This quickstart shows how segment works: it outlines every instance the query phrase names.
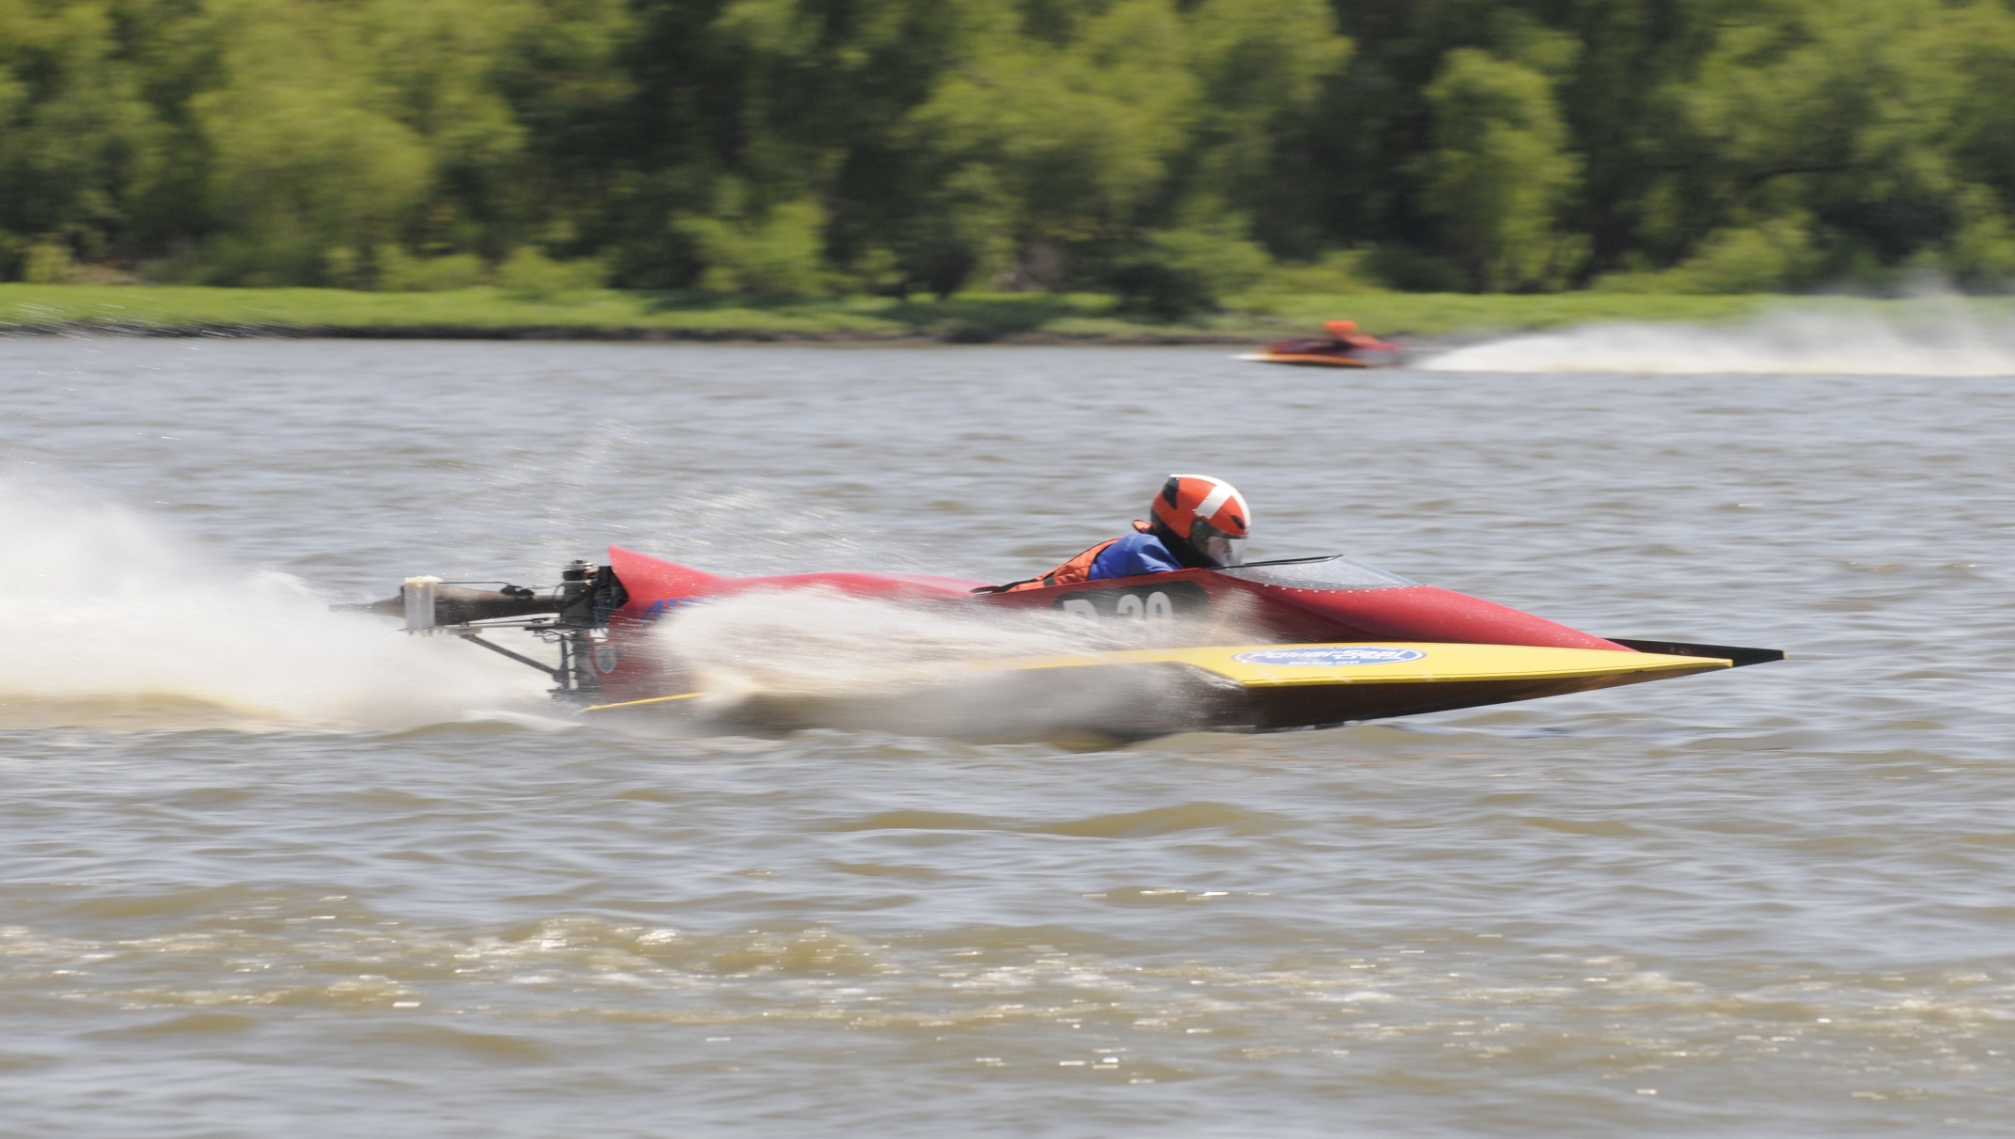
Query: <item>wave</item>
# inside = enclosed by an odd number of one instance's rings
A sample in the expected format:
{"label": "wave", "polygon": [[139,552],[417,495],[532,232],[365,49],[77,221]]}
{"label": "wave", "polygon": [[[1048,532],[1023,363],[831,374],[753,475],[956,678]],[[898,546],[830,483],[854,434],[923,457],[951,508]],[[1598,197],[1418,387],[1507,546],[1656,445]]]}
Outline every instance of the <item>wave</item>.
{"label": "wave", "polygon": [[1940,377],[2015,376],[2015,321],[1990,322],[1959,301],[1919,301],[1885,311],[1842,305],[1783,307],[1744,322],[1723,326],[1629,322],[1587,324],[1558,331],[1513,336],[1438,354],[1417,365],[1423,370],[1502,373],[1567,372],[1680,374],[1893,375]]}
{"label": "wave", "polygon": [[480,717],[488,711],[543,704],[544,681],[535,673],[449,641],[406,637],[381,618],[329,611],[328,600],[293,575],[220,565],[138,512],[13,479],[0,479],[0,597],[0,639],[10,650],[0,657],[0,728],[81,727],[110,729],[307,727],[340,730],[392,730]]}

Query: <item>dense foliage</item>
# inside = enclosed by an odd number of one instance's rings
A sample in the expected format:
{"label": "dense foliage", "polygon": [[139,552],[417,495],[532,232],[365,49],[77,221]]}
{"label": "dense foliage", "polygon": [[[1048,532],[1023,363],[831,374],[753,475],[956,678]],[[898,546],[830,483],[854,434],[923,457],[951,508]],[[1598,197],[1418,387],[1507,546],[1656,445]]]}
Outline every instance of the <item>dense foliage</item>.
{"label": "dense foliage", "polygon": [[2008,0],[0,0],[0,278],[53,281],[135,270],[155,280],[426,289],[493,280],[530,295],[596,284],[772,295],[1013,289],[1116,291],[1145,311],[1177,313],[1271,280],[1338,290],[1368,280],[1403,288],[1541,291],[1580,286],[1707,292],[1784,288],[1934,270],[1983,289],[2015,276],[2015,18]]}

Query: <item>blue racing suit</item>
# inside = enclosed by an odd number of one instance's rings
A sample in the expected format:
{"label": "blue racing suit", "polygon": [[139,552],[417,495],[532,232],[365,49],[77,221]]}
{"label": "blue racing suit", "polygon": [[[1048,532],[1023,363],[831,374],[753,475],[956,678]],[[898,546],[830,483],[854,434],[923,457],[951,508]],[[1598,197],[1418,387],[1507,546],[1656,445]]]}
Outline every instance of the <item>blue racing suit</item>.
{"label": "blue racing suit", "polygon": [[1180,570],[1185,568],[1168,550],[1159,538],[1151,533],[1135,531],[1119,538],[1098,554],[1087,574],[1087,580],[1119,578]]}

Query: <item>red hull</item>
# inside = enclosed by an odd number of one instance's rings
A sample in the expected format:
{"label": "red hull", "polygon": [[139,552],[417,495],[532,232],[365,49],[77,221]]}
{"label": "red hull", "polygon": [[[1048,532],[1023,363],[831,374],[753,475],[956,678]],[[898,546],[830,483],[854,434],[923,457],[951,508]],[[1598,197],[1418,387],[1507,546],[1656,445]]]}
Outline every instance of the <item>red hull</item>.
{"label": "red hull", "polygon": [[837,572],[744,578],[722,577],[611,546],[609,563],[629,598],[610,618],[608,651],[595,653],[594,666],[608,700],[640,699],[664,694],[668,683],[651,654],[625,652],[653,623],[683,603],[755,590],[820,588],[851,596],[907,601],[1054,610],[1112,620],[1189,619],[1208,627],[1286,642],[1401,641],[1514,645],[1632,651],[1624,646],[1502,605],[1444,589],[1412,583],[1339,558],[1221,570],[1201,569],[1006,593],[975,593],[984,583],[920,575]]}

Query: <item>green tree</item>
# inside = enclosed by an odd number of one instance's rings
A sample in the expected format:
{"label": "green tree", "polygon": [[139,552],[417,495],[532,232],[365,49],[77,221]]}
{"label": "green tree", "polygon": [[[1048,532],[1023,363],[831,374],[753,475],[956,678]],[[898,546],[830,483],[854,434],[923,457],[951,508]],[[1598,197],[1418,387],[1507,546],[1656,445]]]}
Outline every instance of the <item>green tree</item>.
{"label": "green tree", "polygon": [[798,292],[837,287],[946,294],[979,281],[1031,288],[1114,288],[1148,311],[1193,310],[1286,262],[1352,264],[1409,287],[1550,288],[1602,273],[1612,287],[1789,287],[1942,268],[1974,288],[2004,288],[2015,265],[2015,7],[2006,0],[0,0],[0,276],[90,277],[100,262],[151,263],[153,274],[226,282],[446,285],[556,260],[627,286]]}
{"label": "green tree", "polygon": [[2015,165],[2015,119],[2005,108],[2015,49],[2015,18],[1999,3],[1944,3],[1939,0],[1850,0],[1824,5],[1783,0],[1732,17],[1675,99],[1685,114],[1674,152],[1689,156],[1683,187],[1662,195],[1646,219],[1669,231],[1755,227],[1795,218],[1815,252],[1783,284],[1881,276],[1886,269],[1943,264],[1972,277],[1996,259]]}
{"label": "green tree", "polygon": [[412,248],[438,255],[467,251],[499,260],[518,244],[536,219],[537,207],[523,192],[527,132],[501,87],[507,50],[524,45],[519,32],[542,13],[527,0],[377,0],[357,12],[355,69],[367,76],[373,89],[369,105],[417,135],[427,155],[427,184],[417,210],[407,216],[401,238]]}
{"label": "green tree", "polygon": [[1196,107],[1197,84],[1188,66],[1186,28],[1168,0],[1119,0],[1102,11],[1076,17],[1071,38],[1061,45],[1020,33],[1015,11],[1005,5],[974,5],[960,65],[944,72],[929,101],[916,109],[908,124],[915,143],[938,156],[948,175],[993,187],[1015,251],[1014,277],[1024,286],[1057,287],[1075,279],[1073,259],[1125,238],[1164,185],[1170,160],[1184,144]]}
{"label": "green tree", "polygon": [[808,199],[775,204],[761,210],[744,212],[740,187],[731,181],[722,188],[728,201],[710,216],[682,216],[674,224],[693,244],[702,272],[698,282],[706,290],[728,293],[746,293],[783,297],[811,295],[826,291],[832,280],[823,255],[823,216],[816,204]]}
{"label": "green tree", "polygon": [[1337,33],[1334,16],[1323,0],[1206,0],[1188,19],[1189,65],[1199,84],[1199,103],[1188,149],[1175,185],[1181,222],[1204,226],[1233,213],[1260,220],[1249,228],[1281,255],[1314,261],[1320,238],[1310,215],[1321,198],[1309,180],[1306,150],[1315,145],[1323,84],[1343,69],[1353,52],[1353,42]]}
{"label": "green tree", "polygon": [[58,242],[72,253],[95,259],[124,252],[128,244],[132,197],[154,163],[165,132],[143,96],[141,78],[123,57],[109,5],[77,3],[51,5],[25,0],[0,0],[0,271],[19,271],[30,244]]}
{"label": "green tree", "polygon": [[1455,49],[1426,93],[1434,114],[1434,148],[1426,158],[1426,208],[1442,218],[1450,247],[1467,269],[1476,288],[1490,290],[1556,288],[1579,266],[1580,245],[1555,230],[1555,216],[1579,180],[1579,162],[1566,148],[1567,138],[1546,77],[1530,68],[1495,58],[1476,49]]}
{"label": "green tree", "polygon": [[201,277],[221,282],[253,284],[322,283],[333,251],[368,251],[395,239],[429,189],[430,157],[422,136],[395,118],[393,93],[374,81],[365,67],[354,13],[254,0],[232,11],[220,87],[194,96],[189,104],[210,148],[208,196],[220,230],[207,241]]}

